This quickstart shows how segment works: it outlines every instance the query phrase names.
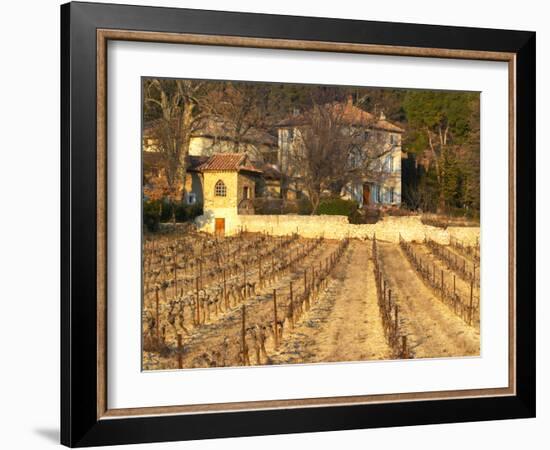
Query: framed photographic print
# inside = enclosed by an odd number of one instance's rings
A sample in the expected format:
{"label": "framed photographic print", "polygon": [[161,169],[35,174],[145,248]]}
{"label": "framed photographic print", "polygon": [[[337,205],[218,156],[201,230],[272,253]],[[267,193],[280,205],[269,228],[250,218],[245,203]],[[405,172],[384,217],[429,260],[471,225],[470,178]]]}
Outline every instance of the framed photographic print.
{"label": "framed photographic print", "polygon": [[62,321],[62,443],[70,447],[531,417],[535,416],[535,182],[535,33],[529,32],[85,3],[62,5]]}

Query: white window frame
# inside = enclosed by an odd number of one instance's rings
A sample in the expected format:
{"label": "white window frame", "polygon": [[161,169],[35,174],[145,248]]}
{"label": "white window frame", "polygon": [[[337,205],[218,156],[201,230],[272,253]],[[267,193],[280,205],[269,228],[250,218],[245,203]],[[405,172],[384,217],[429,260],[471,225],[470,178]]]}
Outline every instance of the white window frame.
{"label": "white window frame", "polygon": [[386,156],[384,163],[385,172],[389,173],[393,173],[394,170],[393,155],[389,154],[391,155]]}

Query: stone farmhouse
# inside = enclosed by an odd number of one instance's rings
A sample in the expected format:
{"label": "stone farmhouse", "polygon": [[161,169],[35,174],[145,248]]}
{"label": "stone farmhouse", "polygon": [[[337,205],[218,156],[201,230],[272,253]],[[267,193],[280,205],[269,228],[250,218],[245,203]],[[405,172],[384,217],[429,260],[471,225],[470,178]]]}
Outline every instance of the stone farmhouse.
{"label": "stone farmhouse", "polygon": [[[378,117],[355,106],[350,95],[346,102],[336,102],[329,105],[335,117],[339,117],[344,129],[356,136],[356,142],[354,149],[350,152],[348,161],[351,171],[355,170],[362,173],[342,188],[341,197],[356,200],[360,207],[380,204],[400,206],[401,202],[401,168],[402,150],[401,143],[404,130],[398,126],[388,121],[383,113]],[[292,154],[299,151],[301,136],[300,130],[309,125],[309,114],[296,114],[278,124],[278,160],[282,173],[289,174],[289,179],[297,180],[296,185],[287,187],[290,192],[300,193],[299,178],[299,168],[292,166]],[[368,164],[368,171],[359,170]]]}
{"label": "stone farmhouse", "polygon": [[[300,129],[307,126],[306,115],[296,114],[276,125],[278,139],[264,131],[252,129],[247,132],[247,136],[240,141],[237,154],[231,132],[224,124],[217,120],[206,122],[201,130],[191,136],[189,154],[186,158],[186,176],[182,183],[185,188],[185,202],[190,205],[203,204],[202,225],[212,232],[224,233],[227,229],[234,230],[240,222],[238,216],[254,214],[253,200],[257,197],[288,198],[298,198],[303,194],[300,188],[299,175],[291,165],[291,154],[295,151],[300,139]],[[342,198],[354,199],[363,207],[374,205],[401,205],[401,138],[404,130],[387,120],[383,114],[377,117],[355,106],[350,97],[347,102],[334,103],[333,107],[340,114],[346,126],[359,133],[360,138],[349,156],[350,169],[359,168],[368,160],[370,169],[367,175],[363,173],[341,188]],[[150,129],[145,127],[143,139],[143,182],[147,183],[152,178],[165,176],[163,156]]]}
{"label": "stone farmhouse", "polygon": [[[189,154],[186,158],[185,163],[187,169],[186,178],[182,183],[186,193],[184,201],[189,205],[198,204],[204,204],[204,176],[199,166],[206,162],[210,156],[221,154],[235,153],[234,132],[221,121],[216,119],[204,120],[191,136],[189,146]],[[251,127],[240,140],[238,146],[238,152],[247,156],[250,166],[263,173],[262,179],[258,181],[257,186],[262,196],[278,197],[280,193],[280,181],[281,175],[277,168],[277,157],[278,153],[277,140],[272,134]],[[153,124],[147,124],[144,129],[143,140],[143,182],[146,183],[153,178],[165,176],[165,164],[162,153],[158,147],[158,142],[154,135]]]}
{"label": "stone farmhouse", "polygon": [[[197,126],[197,130],[191,134],[189,146],[189,155],[198,157],[205,156],[210,156],[217,153],[235,152],[242,153],[246,153],[253,161],[257,162],[273,164],[277,164],[278,146],[276,137],[265,131],[254,128],[248,129],[240,138],[236,149],[235,140],[235,133],[231,126],[228,125],[221,120],[214,118],[215,119],[204,120]],[[157,141],[154,135],[154,123],[150,123],[145,126],[143,138],[143,151],[150,153],[159,153]]]}
{"label": "stone farmhouse", "polygon": [[219,119],[211,119],[204,122],[192,136],[189,148],[189,154],[193,156],[210,156],[219,153],[244,153],[248,155],[250,159],[256,163],[276,164],[278,152],[277,139],[268,132],[254,128],[248,129],[240,139],[238,144],[235,146],[235,133],[232,127],[228,125]]}

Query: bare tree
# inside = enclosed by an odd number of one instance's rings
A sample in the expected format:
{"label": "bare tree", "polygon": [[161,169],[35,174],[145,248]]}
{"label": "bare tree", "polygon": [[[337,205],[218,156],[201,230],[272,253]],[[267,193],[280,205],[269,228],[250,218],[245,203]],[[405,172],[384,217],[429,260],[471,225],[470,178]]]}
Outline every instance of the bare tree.
{"label": "bare tree", "polygon": [[206,94],[203,81],[190,80],[145,79],[144,84],[144,107],[156,109],[160,118],[153,122],[150,131],[157,144],[158,151],[162,153],[167,185],[167,196],[172,206],[172,220],[175,221],[175,203],[185,195],[185,188],[180,191],[180,183],[184,184],[186,173],[186,157],[189,152],[189,145],[192,133],[200,127],[205,115],[201,108]]}
{"label": "bare tree", "polygon": [[306,124],[297,128],[293,151],[289,155],[290,162],[293,178],[302,185],[312,204],[312,215],[317,212],[322,192],[330,188],[333,183],[344,181],[349,170],[348,157],[354,145],[353,134],[345,124],[342,116],[326,105],[315,105],[310,111],[304,114]]}
{"label": "bare tree", "polygon": [[360,120],[350,116],[350,110],[344,103],[332,103],[321,105],[316,104],[309,112],[302,114],[303,125],[297,127],[292,150],[289,155],[289,174],[306,192],[312,204],[312,214],[316,214],[323,192],[338,189],[351,182],[380,181],[389,174],[380,165],[383,157],[391,152],[392,148],[386,141],[387,135],[374,130],[376,123],[375,117],[365,114],[361,115]]}
{"label": "bare tree", "polygon": [[250,83],[237,83],[229,82],[221,84],[217,89],[212,89],[208,95],[208,105],[210,116],[220,124],[218,131],[231,138],[232,144],[232,151],[238,153],[244,151],[246,141],[255,138],[255,133],[266,127],[266,120],[268,113],[266,106],[267,95],[269,87],[262,84]]}

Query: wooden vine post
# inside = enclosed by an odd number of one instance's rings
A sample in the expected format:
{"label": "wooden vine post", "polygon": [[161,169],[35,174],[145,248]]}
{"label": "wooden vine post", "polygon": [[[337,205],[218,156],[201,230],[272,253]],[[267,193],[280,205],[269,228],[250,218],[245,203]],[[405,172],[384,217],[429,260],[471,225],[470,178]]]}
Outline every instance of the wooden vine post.
{"label": "wooden vine post", "polygon": [[290,281],[290,286],[289,284],[290,289],[289,308],[289,312],[290,322],[292,329],[294,326],[294,314],[293,295],[293,288],[292,281]]}
{"label": "wooden vine post", "polygon": [[247,275],[246,266],[246,262],[243,262],[243,275],[244,293],[244,298],[246,301],[247,297],[247,290],[248,292],[247,285]]}
{"label": "wooden vine post", "polygon": [[183,369],[182,350],[182,338],[181,334],[178,333],[177,336],[177,343],[178,369]]}
{"label": "wooden vine post", "polygon": [[177,286],[178,282],[177,275],[177,254],[176,249],[174,246],[173,256],[173,260],[174,280],[174,296],[177,296]]}
{"label": "wooden vine post", "polygon": [[223,294],[225,309],[228,310],[228,299],[226,285],[226,272],[224,267],[223,272]]}
{"label": "wooden vine post", "polygon": [[262,259],[261,254],[258,258],[259,266],[259,282],[260,288],[263,288],[263,284],[262,269]]}
{"label": "wooden vine post", "polygon": [[404,358],[408,358],[407,338],[407,337],[405,334],[403,337],[402,335],[402,357]]}
{"label": "wooden vine post", "polygon": [[309,310],[310,308],[310,303],[308,287],[307,282],[307,266],[304,270],[304,296],[306,308],[306,310]]}
{"label": "wooden vine post", "polygon": [[245,305],[243,304],[241,308],[242,314],[242,318],[241,337],[241,341],[242,359],[243,365],[248,365],[248,351],[246,341],[246,316]]}
{"label": "wooden vine post", "polygon": [[394,313],[395,311],[394,320],[394,331],[395,339],[397,339],[397,335],[399,327],[398,325],[399,323],[399,307],[396,303]]}
{"label": "wooden vine post", "polygon": [[196,287],[196,305],[195,309],[196,313],[196,323],[199,324],[200,324],[200,312],[199,285],[199,278],[197,277],[195,281]]}
{"label": "wooden vine post", "polygon": [[473,286],[474,284],[473,279],[470,284],[470,294],[469,317],[469,324],[472,325],[473,319]]}
{"label": "wooden vine post", "polygon": [[456,276],[457,275],[453,274],[453,296],[456,296]]}
{"label": "wooden vine post", "polygon": [[155,311],[156,317],[156,337],[157,345],[159,345],[160,341],[160,322],[159,301],[159,288],[160,287],[156,286],[155,294],[156,302],[156,313]]}
{"label": "wooden vine post", "polygon": [[203,286],[203,272],[202,259],[203,258],[199,259],[199,273],[200,287],[202,290]]}
{"label": "wooden vine post", "polygon": [[274,346],[277,350],[279,343],[278,320],[277,305],[277,296],[276,289],[274,289],[273,292],[273,298],[274,316],[273,320],[274,340]]}

